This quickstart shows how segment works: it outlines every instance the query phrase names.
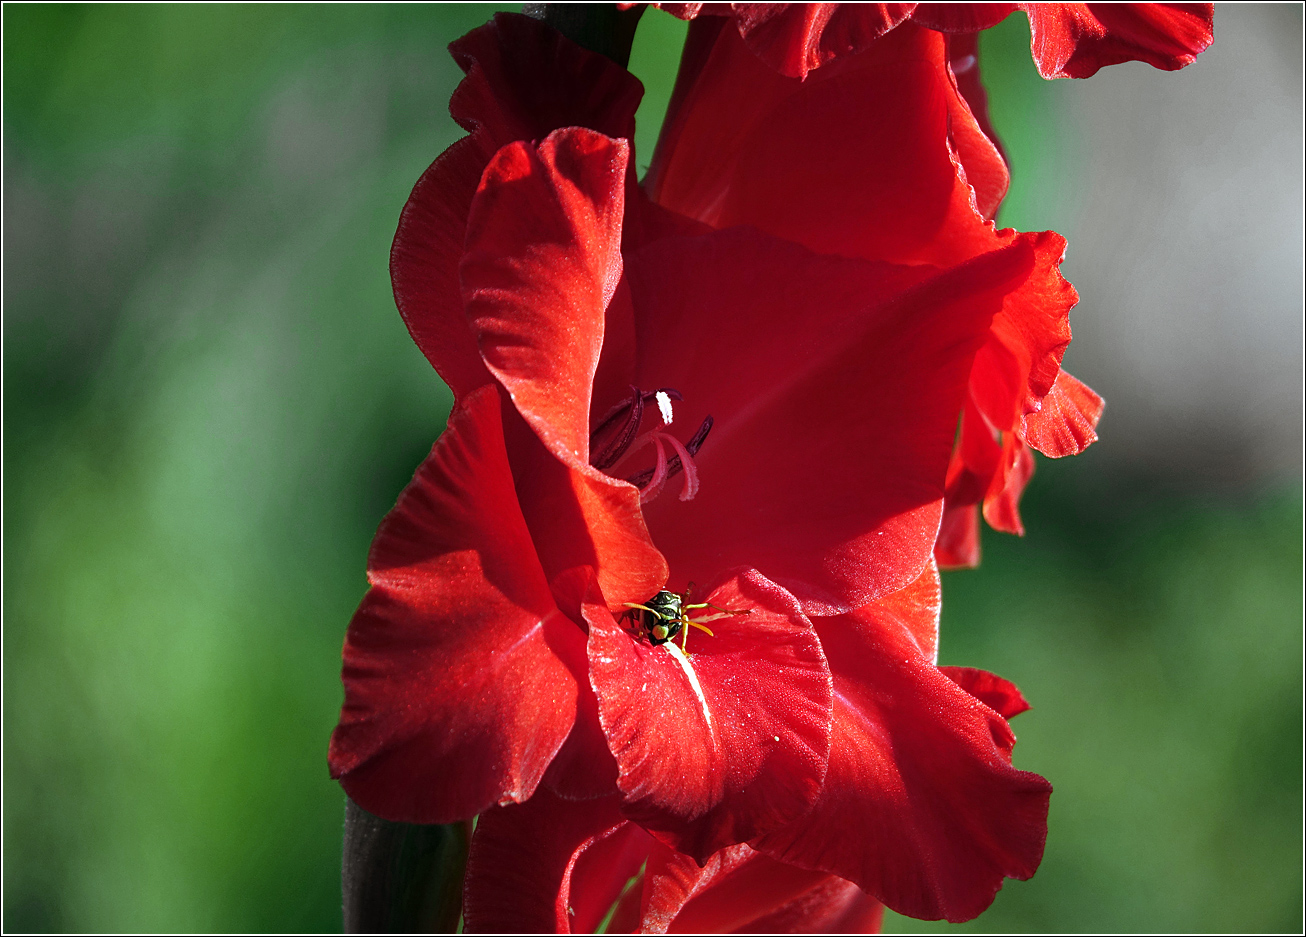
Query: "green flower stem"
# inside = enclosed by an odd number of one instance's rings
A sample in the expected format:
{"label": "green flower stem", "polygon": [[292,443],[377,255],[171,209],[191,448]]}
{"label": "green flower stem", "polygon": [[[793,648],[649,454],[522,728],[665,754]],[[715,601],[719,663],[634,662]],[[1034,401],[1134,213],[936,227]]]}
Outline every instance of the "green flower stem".
{"label": "green flower stem", "polygon": [[580,3],[564,4],[525,3],[523,7],[523,14],[542,20],[582,47],[606,56],[624,68],[628,66],[637,25],[646,5],[641,4],[624,11],[619,9],[615,3],[584,4]]}
{"label": "green flower stem", "polygon": [[342,872],[344,930],[349,933],[453,933],[457,928],[461,912],[463,880],[468,848],[470,824],[420,825],[391,822],[374,816],[347,799],[345,821]]}

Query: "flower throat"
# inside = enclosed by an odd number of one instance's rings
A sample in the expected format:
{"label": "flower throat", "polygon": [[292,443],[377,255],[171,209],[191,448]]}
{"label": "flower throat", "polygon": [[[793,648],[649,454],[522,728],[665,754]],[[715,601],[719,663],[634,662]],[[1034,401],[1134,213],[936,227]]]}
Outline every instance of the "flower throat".
{"label": "flower throat", "polygon": [[[683,443],[665,430],[673,420],[672,401],[681,401],[684,397],[673,387],[644,392],[632,385],[631,395],[612,408],[597,425],[590,435],[591,465],[616,477],[616,473],[608,471],[650,444],[654,447],[655,465],[624,479],[639,488],[640,503],[647,503],[658,496],[669,479],[683,471],[686,480],[678,499],[685,501],[692,500],[698,492],[699,480],[694,458],[706,439],[713,425],[713,416],[707,416],[688,442]],[[661,422],[657,428],[639,433],[647,405],[655,402]]]}

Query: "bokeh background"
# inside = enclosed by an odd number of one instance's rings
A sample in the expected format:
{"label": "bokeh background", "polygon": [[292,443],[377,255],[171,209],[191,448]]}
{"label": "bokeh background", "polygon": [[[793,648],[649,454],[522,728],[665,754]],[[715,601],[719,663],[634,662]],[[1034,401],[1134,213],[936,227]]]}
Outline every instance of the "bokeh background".
{"label": "bokeh background", "polygon": [[[11,930],[337,931],[342,793],[327,777],[324,750],[341,701],[338,654],[345,626],[365,587],[364,560],[373,530],[442,427],[451,400],[406,334],[390,296],[386,256],[399,210],[422,169],[460,134],[446,112],[459,73],[443,46],[492,14],[483,6],[5,6],[3,12],[4,665],[3,928]],[[1302,12],[1293,6],[1218,8],[1215,46],[1180,73],[1117,65],[1086,81],[1042,82],[1033,69],[1022,15],[984,35],[981,63],[1015,178],[1003,223],[1068,235],[1067,274],[1082,292],[1067,366],[1108,398],[1100,442],[1077,460],[1042,461],[1028,492],[1024,540],[987,533],[981,570],[946,574],[942,662],[987,667],[1018,682],[1036,708],[1017,719],[1017,764],[1054,782],[1047,857],[1033,881],[1008,884],[985,917],[957,928],[888,916],[886,930],[1137,931],[1299,931],[1302,923]],[[640,26],[631,67],[647,86],[636,152],[646,162],[669,94],[684,25],[651,11]]]}

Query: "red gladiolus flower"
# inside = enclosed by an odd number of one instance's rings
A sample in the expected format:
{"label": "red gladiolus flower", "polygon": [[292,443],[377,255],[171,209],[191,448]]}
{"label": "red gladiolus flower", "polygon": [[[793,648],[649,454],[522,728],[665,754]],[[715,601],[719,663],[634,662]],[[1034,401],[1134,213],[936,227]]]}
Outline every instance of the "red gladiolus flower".
{"label": "red gladiolus flower", "polygon": [[[331,770],[360,807],[392,820],[439,824],[482,815],[471,849],[465,902],[469,928],[510,930],[590,926],[608,908],[647,927],[867,925],[878,911],[844,880],[906,914],[965,920],[987,907],[1004,876],[1029,877],[1041,858],[1050,786],[1010,766],[1013,688],[992,676],[935,667],[938,581],[932,558],[956,427],[977,358],[1009,299],[1041,274],[1038,238],[1012,235],[942,270],[921,256],[881,258],[819,250],[758,227],[718,228],[651,204],[634,184],[628,144],[640,87],[628,73],[529,19],[504,15],[451,47],[467,74],[451,108],[470,133],[427,170],[405,209],[391,260],[397,299],[413,337],[457,395],[450,425],[378,531],[368,563],[371,588],[351,623],[344,651],[345,706],[330,748]],[[651,619],[630,613],[668,587],[702,620],[685,651],[650,630]],[[638,905],[620,890],[646,861]]]}
{"label": "red gladiolus flower", "polygon": [[995,26],[1018,9],[1028,14],[1031,28],[1031,53],[1043,78],[1086,78],[1108,65],[1137,60],[1165,70],[1177,70],[1191,63],[1212,41],[1213,4],[1109,3],[935,3],[910,4],[854,3],[793,4],[773,3],[654,3],[682,20],[711,15],[732,16],[739,32],[753,52],[782,75],[799,78],[835,59],[862,51],[904,22],[950,33],[972,33]]}

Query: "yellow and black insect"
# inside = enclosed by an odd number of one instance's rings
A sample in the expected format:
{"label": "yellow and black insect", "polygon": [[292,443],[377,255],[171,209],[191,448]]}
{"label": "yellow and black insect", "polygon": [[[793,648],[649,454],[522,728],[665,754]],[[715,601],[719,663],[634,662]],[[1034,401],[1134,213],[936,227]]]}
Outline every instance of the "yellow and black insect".
{"label": "yellow and black insect", "polygon": [[702,621],[689,618],[689,612],[701,609],[711,609],[717,613],[704,620],[712,620],[729,615],[749,614],[751,610],[732,610],[720,608],[709,603],[690,603],[689,599],[693,588],[692,582],[685,593],[681,594],[663,589],[643,604],[637,603],[625,603],[629,610],[623,617],[629,617],[653,645],[659,645],[672,641],[677,635],[681,636],[681,650],[686,649],[689,625],[711,635],[715,634]]}

